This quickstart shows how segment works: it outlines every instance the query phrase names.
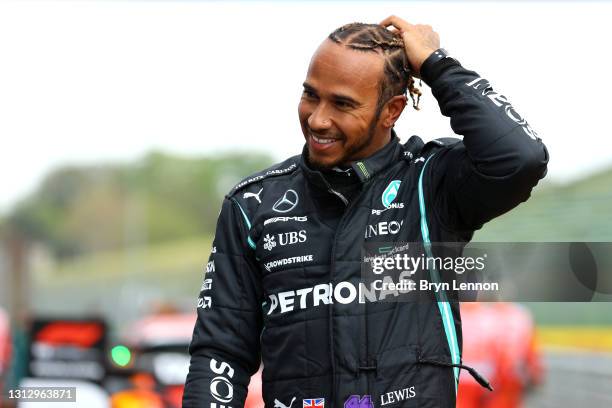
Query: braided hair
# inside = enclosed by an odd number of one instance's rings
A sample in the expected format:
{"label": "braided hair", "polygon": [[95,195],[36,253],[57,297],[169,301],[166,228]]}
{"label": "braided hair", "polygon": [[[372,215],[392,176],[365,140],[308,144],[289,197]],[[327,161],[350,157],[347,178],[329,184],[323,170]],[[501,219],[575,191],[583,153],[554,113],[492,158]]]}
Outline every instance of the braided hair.
{"label": "braided hair", "polygon": [[413,108],[418,111],[421,92],[416,86],[405,51],[404,44],[400,36],[380,25],[375,24],[353,23],[343,26],[332,32],[328,37],[331,41],[356,50],[382,53],[385,58],[384,75],[380,83],[379,99],[377,105],[377,117],[388,100],[394,96],[408,93],[413,103]]}

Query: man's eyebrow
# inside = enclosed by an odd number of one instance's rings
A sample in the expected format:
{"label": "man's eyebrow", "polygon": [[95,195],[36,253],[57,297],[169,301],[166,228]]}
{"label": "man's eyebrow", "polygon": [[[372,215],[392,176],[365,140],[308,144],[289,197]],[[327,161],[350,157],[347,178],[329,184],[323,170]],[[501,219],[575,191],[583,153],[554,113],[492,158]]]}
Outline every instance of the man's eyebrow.
{"label": "man's eyebrow", "polygon": [[339,94],[332,94],[333,99],[337,102],[342,102],[350,104],[350,105],[359,106],[360,104],[359,102],[348,96]]}
{"label": "man's eyebrow", "polygon": [[306,90],[313,92],[316,92],[315,88],[306,82],[303,83],[303,88]]}
{"label": "man's eyebrow", "polygon": [[[334,100],[338,102],[342,102],[357,106],[361,105],[360,104],[359,102],[349,96],[340,94],[333,94],[331,95]],[[317,93],[315,88],[311,85],[304,81],[303,85],[304,89],[308,91],[316,94]]]}

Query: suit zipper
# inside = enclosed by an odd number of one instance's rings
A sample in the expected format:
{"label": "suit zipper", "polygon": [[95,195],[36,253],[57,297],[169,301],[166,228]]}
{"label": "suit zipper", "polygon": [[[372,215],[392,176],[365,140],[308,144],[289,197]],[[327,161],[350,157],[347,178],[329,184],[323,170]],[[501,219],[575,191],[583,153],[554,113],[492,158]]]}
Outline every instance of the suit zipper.
{"label": "suit zipper", "polygon": [[[335,256],[338,233],[342,228],[345,221],[353,205],[363,194],[366,189],[366,185],[370,180],[363,185],[361,190],[357,194],[350,203],[346,197],[332,188],[328,181],[326,179],[322,178],[326,184],[330,193],[338,197],[344,204],[346,208],[339,222],[335,233],[331,251],[330,280],[331,284],[333,280],[333,273],[335,270]],[[335,357],[333,329],[333,303],[330,305],[328,319],[329,317],[330,343],[330,351],[332,366],[332,392],[331,396],[332,406],[335,406],[336,390],[336,376]],[[367,359],[367,329],[366,327],[365,346]],[[364,313],[364,321],[367,321]],[[368,381],[368,389],[369,387],[369,379]]]}
{"label": "suit zipper", "polygon": [[329,192],[335,195],[339,198],[341,199],[345,206],[346,208],[349,204],[349,202],[347,198],[345,197],[340,193],[330,187],[329,186],[328,192]]}

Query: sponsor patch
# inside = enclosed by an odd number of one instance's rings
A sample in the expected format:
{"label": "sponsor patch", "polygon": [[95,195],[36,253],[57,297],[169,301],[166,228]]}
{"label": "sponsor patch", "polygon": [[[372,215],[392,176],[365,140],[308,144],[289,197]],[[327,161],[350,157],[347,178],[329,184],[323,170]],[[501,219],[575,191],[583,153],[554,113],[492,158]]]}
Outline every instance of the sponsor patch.
{"label": "sponsor patch", "polygon": [[381,406],[384,406],[400,402],[409,399],[414,398],[416,395],[415,386],[410,386],[412,387],[407,387],[402,389],[389,392],[385,393],[380,396],[381,400]]}
{"label": "sponsor patch", "polygon": [[272,208],[275,211],[281,213],[286,213],[292,210],[296,207],[299,202],[299,198],[295,190],[289,189],[275,202]]}
{"label": "sponsor patch", "polygon": [[401,184],[401,180],[392,180],[389,184],[385,189],[382,194],[381,199],[383,207],[388,208],[390,204],[394,201],[398,194],[398,191]]}
{"label": "sponsor patch", "polygon": [[266,270],[271,271],[276,268],[280,266],[291,265],[291,264],[307,262],[313,262],[313,254],[308,254],[310,255],[295,256],[272,261],[265,263],[264,266]]}
{"label": "sponsor patch", "polygon": [[212,300],[210,296],[199,297],[198,300],[197,307],[203,309],[207,309],[211,307],[211,300]]}
{"label": "sponsor patch", "polygon": [[[228,363],[224,362],[219,363],[216,359],[212,358],[209,365],[212,372],[218,375],[211,379],[210,386],[210,392],[214,399],[220,403],[225,404],[230,403],[233,398],[233,385],[230,380],[234,374],[234,370]],[[214,402],[211,401],[210,408],[220,408],[225,405],[218,405]]]}
{"label": "sponsor patch", "polygon": [[300,230],[298,231],[293,231],[276,234],[266,234],[264,237],[264,249],[270,251],[278,245],[281,246],[293,245],[298,243],[302,243],[307,241],[307,235],[306,230]]}
{"label": "sponsor patch", "polygon": [[398,221],[392,220],[394,221],[384,221],[371,225],[367,225],[365,233],[365,238],[367,239],[373,237],[387,235],[394,235],[398,234],[403,224],[403,220]]}
{"label": "sponsor patch", "polygon": [[492,103],[498,107],[503,109],[505,113],[511,120],[520,125],[524,132],[533,140],[537,140],[538,136],[536,132],[532,129],[525,119],[517,112],[507,98],[503,95],[496,93],[486,79],[482,78],[477,78],[472,81],[465,84],[467,86],[476,90],[483,88],[481,95],[490,99]]}
{"label": "sponsor patch", "polygon": [[372,209],[371,211],[372,215],[380,215],[384,212],[390,209],[403,209],[404,207],[404,203],[402,202],[398,202],[400,203],[390,203],[388,207],[381,209]]}
{"label": "sponsor patch", "polygon": [[306,217],[308,216],[294,216],[292,217],[274,217],[266,219],[263,224],[265,226],[272,223],[281,222],[295,221],[298,222],[306,222],[308,218]]}
{"label": "sponsor patch", "polygon": [[360,395],[352,395],[344,402],[344,408],[374,408],[370,395],[358,396]]}
{"label": "sponsor patch", "polygon": [[210,290],[212,286],[212,279],[208,278],[209,279],[204,279],[201,289],[201,291],[208,290]]}
{"label": "sponsor patch", "polygon": [[263,188],[261,188],[257,193],[249,192],[245,192],[243,195],[243,199],[254,198],[256,199],[259,204],[261,204],[261,200],[260,195],[263,190]]}
{"label": "sponsor patch", "polygon": [[274,400],[274,408],[291,408],[293,404],[296,399],[294,396],[288,406],[282,403],[282,402],[277,399]]}
{"label": "sponsor patch", "polygon": [[293,163],[285,169],[270,170],[263,174],[252,177],[246,180],[241,182],[233,188],[235,190],[240,189],[240,188],[252,183],[273,175],[279,175],[287,173],[293,171],[297,167],[297,163]]}

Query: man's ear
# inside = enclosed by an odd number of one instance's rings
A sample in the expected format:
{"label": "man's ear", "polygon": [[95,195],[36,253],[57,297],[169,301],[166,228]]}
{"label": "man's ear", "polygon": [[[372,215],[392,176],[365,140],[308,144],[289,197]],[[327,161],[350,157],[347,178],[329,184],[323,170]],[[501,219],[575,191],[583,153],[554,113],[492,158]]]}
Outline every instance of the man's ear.
{"label": "man's ear", "polygon": [[392,128],[399,117],[403,111],[407,103],[407,97],[404,95],[396,95],[388,100],[385,107],[383,116],[382,125],[386,128]]}

